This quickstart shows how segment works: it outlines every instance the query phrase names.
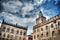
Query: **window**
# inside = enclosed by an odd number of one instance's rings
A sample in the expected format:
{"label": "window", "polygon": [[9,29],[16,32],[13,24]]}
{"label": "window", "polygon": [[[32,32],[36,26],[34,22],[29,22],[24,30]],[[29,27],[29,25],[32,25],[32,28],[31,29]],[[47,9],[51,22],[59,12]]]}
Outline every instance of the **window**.
{"label": "window", "polygon": [[11,35],[10,38],[13,38],[13,35]]}
{"label": "window", "polygon": [[16,34],[19,34],[19,31],[17,31]]}
{"label": "window", "polygon": [[58,22],[58,26],[60,26],[60,22]]}
{"label": "window", "polygon": [[37,38],[39,38],[39,35],[37,35]]}
{"label": "window", "polygon": [[43,37],[43,34],[41,34],[41,37]]}
{"label": "window", "polygon": [[46,31],[48,28],[48,26],[46,26]]}
{"label": "window", "polygon": [[21,36],[19,39],[21,40]]}
{"label": "window", "polygon": [[26,38],[23,38],[23,40],[26,40]]}
{"label": "window", "polygon": [[60,30],[58,30],[58,34],[60,35]]}
{"label": "window", "polygon": [[8,33],[7,38],[9,38],[9,34]]}
{"label": "window", "polygon": [[9,32],[10,30],[8,27],[6,32]]}
{"label": "window", "polygon": [[34,39],[36,39],[36,36],[34,34]]}
{"label": "window", "polygon": [[22,31],[21,30],[20,35],[22,35]]}
{"label": "window", "polygon": [[52,35],[53,36],[55,36],[55,32],[53,30]]}
{"label": "window", "polygon": [[11,33],[14,33],[14,30],[12,28]]}
{"label": "window", "polygon": [[7,36],[5,35],[7,34],[3,34],[3,37]]}
{"label": "window", "polygon": [[43,31],[43,28],[41,28],[41,31]]}
{"label": "window", "polygon": [[53,24],[51,24],[51,28],[53,28]]}
{"label": "window", "polygon": [[2,30],[4,33],[6,29],[4,26]]}
{"label": "window", "polygon": [[24,37],[26,34],[26,32],[24,32]]}
{"label": "window", "polygon": [[48,31],[46,34],[47,38],[48,36]]}
{"label": "window", "polygon": [[37,32],[39,32],[39,29],[37,29]]}
{"label": "window", "polygon": [[56,23],[56,20],[54,20],[54,23]]}

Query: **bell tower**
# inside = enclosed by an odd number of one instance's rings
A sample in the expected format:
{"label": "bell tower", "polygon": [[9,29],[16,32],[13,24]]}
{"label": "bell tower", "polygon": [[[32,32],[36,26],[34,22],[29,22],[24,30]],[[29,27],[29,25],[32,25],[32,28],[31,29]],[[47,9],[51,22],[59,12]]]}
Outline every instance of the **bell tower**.
{"label": "bell tower", "polygon": [[40,10],[39,15],[39,16],[36,20],[36,24],[41,23],[45,23],[46,21],[46,16],[45,18]]}

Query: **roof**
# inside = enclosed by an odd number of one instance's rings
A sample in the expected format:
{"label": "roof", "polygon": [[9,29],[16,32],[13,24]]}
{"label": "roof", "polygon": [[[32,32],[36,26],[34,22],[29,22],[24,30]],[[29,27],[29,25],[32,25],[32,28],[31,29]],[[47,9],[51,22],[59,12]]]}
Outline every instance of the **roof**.
{"label": "roof", "polygon": [[24,27],[16,24],[16,25],[8,23],[3,20],[2,24],[10,25],[11,26],[22,29],[27,30],[28,27]]}

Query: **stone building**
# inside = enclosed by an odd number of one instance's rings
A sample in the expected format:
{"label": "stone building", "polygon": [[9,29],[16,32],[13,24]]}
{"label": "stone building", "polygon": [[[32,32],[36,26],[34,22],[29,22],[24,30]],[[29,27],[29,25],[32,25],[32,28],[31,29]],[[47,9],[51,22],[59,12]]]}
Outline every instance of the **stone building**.
{"label": "stone building", "polygon": [[26,33],[27,35],[27,27],[19,26],[18,24],[14,25],[15,24],[10,24],[8,23],[3,20],[0,31],[1,31],[0,35],[1,33],[0,37],[1,35],[0,40],[26,40],[26,35],[27,37]]}
{"label": "stone building", "polygon": [[60,14],[57,15],[47,20],[46,21],[46,16],[45,18],[40,10],[39,16],[36,20],[36,24],[33,28],[33,40],[60,40]]}

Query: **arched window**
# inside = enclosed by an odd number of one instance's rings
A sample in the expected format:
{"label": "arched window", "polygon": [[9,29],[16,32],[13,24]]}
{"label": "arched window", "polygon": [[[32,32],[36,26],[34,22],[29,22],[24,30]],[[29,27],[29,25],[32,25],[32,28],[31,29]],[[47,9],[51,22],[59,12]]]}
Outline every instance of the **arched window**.
{"label": "arched window", "polygon": [[53,36],[55,36],[55,32],[53,30],[52,35]]}
{"label": "arched window", "polygon": [[7,34],[3,34],[3,37],[7,36],[5,35]]}
{"label": "arched window", "polygon": [[19,31],[16,31],[16,34],[19,34]]}
{"label": "arched window", "polygon": [[8,27],[6,32],[9,32],[10,30]]}
{"label": "arched window", "polygon": [[58,22],[58,26],[60,26],[60,22]]}
{"label": "arched window", "polygon": [[6,30],[5,26],[4,28],[3,26],[2,31],[5,32]]}
{"label": "arched window", "polygon": [[26,40],[26,38],[23,38],[23,40]]}
{"label": "arched window", "polygon": [[24,32],[24,37],[26,34],[26,32]]}
{"label": "arched window", "polygon": [[43,37],[43,34],[41,34],[41,37]]}
{"label": "arched window", "polygon": [[14,33],[14,29],[11,29],[11,33]]}
{"label": "arched window", "polygon": [[58,34],[60,35],[60,30],[58,30]]}
{"label": "arched window", "polygon": [[20,35],[22,35],[22,31],[21,30]]}
{"label": "arched window", "polygon": [[48,36],[48,31],[46,34],[47,38]]}
{"label": "arched window", "polygon": [[13,35],[11,35],[10,38],[13,38]]}
{"label": "arched window", "polygon": [[54,27],[52,23],[51,26],[52,29]]}
{"label": "arched window", "polygon": [[46,31],[48,28],[48,26],[46,26]]}
{"label": "arched window", "polygon": [[37,38],[39,38],[39,35],[37,35]]}
{"label": "arched window", "polygon": [[37,29],[37,32],[39,32],[39,29]]}
{"label": "arched window", "polygon": [[36,39],[36,36],[34,34],[34,39]]}
{"label": "arched window", "polygon": [[21,40],[21,37],[18,39]]}
{"label": "arched window", "polygon": [[9,34],[8,33],[7,38],[9,38]]}
{"label": "arched window", "polygon": [[41,28],[41,31],[43,31],[43,28]]}

